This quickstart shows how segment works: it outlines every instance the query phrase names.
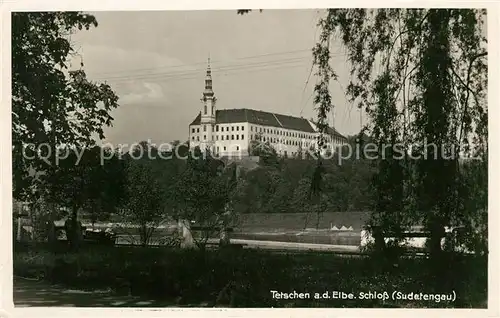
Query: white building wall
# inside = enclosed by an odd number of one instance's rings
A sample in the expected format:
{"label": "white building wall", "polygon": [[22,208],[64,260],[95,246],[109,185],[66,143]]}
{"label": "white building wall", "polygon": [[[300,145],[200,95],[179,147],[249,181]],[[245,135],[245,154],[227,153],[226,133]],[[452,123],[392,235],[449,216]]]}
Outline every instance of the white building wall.
{"label": "white building wall", "polygon": [[[213,140],[205,140],[209,136],[203,130],[203,125],[191,125],[189,131],[189,137],[191,148],[199,147],[204,148],[207,143],[213,143],[214,152],[222,156],[248,156],[249,143],[253,140],[259,139],[264,142],[269,142],[279,155],[296,156],[301,150],[305,151],[311,148],[317,148],[317,139],[320,133],[314,132],[312,133],[278,127],[259,125],[246,122],[232,123],[216,124],[212,133]],[[327,136],[327,141],[330,148],[333,148],[345,144],[345,140],[338,137]],[[317,131],[317,127],[312,123],[310,123],[313,129]]]}
{"label": "white building wall", "polygon": [[248,155],[249,139],[249,124],[246,122],[241,122],[239,123],[231,123],[217,124],[215,130],[214,134],[214,138],[215,152],[220,156],[226,156],[235,157],[246,156]]}
{"label": "white building wall", "polygon": [[256,140],[256,138],[260,138],[264,142],[269,142],[270,145],[274,147],[279,155],[295,156],[300,148],[305,149],[306,146],[312,144],[315,134],[289,129],[278,127],[267,126],[250,124],[250,140]]}
{"label": "white building wall", "polygon": [[201,147],[201,143],[203,135],[203,133],[201,130],[201,125],[190,125],[189,130],[189,136],[190,148],[194,148],[198,146]]}

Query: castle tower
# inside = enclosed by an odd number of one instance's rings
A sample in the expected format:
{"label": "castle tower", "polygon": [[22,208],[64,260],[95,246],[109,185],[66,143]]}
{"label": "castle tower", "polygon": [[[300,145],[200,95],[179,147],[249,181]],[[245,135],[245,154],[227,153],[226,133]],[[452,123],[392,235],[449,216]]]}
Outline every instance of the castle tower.
{"label": "castle tower", "polygon": [[202,103],[201,118],[201,129],[203,136],[201,141],[202,143],[202,149],[209,147],[213,152],[214,138],[214,134],[216,119],[216,98],[212,86],[212,80],[210,62],[210,58],[209,56],[207,70],[205,80],[205,89],[203,93],[203,97],[201,99]]}

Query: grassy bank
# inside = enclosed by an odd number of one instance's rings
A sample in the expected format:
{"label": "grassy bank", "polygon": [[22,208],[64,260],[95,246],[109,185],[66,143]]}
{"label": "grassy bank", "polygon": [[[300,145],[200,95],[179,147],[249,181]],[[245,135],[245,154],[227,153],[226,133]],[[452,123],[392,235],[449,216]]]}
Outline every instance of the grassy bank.
{"label": "grassy bank", "polygon": [[[179,305],[206,302],[212,306],[255,307],[460,307],[485,307],[487,283],[486,261],[482,259],[468,258],[449,259],[438,268],[425,259],[405,259],[396,264],[383,264],[368,258],[341,257],[327,253],[275,253],[256,250],[214,250],[204,252],[161,248],[117,247],[88,247],[77,253],[68,253],[61,248],[59,252],[52,253],[37,245],[36,250],[32,247],[16,247],[14,255],[14,274],[26,277],[43,277],[48,281],[80,289],[112,289],[118,293],[144,296],[169,301]],[[392,292],[396,290],[404,292],[429,293],[456,293],[456,302],[372,300],[314,299],[314,293],[332,292],[336,290],[357,295],[361,292]],[[311,299],[272,299],[271,290],[289,293],[294,291],[310,293]]]}

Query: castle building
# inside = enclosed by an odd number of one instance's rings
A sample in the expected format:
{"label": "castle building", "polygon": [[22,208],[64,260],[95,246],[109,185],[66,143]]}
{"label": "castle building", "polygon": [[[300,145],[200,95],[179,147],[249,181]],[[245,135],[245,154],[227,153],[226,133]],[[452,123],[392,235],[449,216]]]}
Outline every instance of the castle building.
{"label": "castle building", "polygon": [[[212,77],[209,58],[205,81],[205,88],[201,99],[202,103],[201,110],[189,126],[189,144],[191,149],[199,146],[201,150],[208,149],[220,156],[245,156],[249,154],[249,148],[253,141],[265,142],[272,146],[277,151],[278,155],[287,156],[294,156],[306,149],[312,149],[316,148],[319,134],[317,126],[313,121],[298,117],[244,108],[234,109],[216,109],[217,100],[212,85]],[[333,148],[347,143],[347,138],[329,126],[326,138],[329,147]]]}

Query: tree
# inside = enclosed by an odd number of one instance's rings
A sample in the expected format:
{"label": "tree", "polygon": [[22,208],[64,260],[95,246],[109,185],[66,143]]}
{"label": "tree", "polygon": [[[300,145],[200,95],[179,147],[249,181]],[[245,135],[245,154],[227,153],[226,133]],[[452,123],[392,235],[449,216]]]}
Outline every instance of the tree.
{"label": "tree", "polygon": [[231,166],[228,170],[222,161],[213,157],[207,149],[203,156],[200,149],[196,148],[193,155],[189,156],[186,168],[181,174],[178,180],[170,189],[170,194],[177,213],[177,219],[191,221],[208,229],[198,237],[195,237],[195,242],[200,248],[204,248],[209,237],[217,231],[231,222],[232,211],[231,202],[233,192],[236,188],[236,166]]}
{"label": "tree", "polygon": [[463,243],[468,250],[473,251],[478,255],[484,255],[488,253],[488,161],[473,160],[462,162],[460,167],[461,173],[459,193],[460,199],[459,207],[457,212],[453,217],[454,225],[462,225],[466,230],[460,234],[459,243]]}
{"label": "tree", "polygon": [[261,133],[256,134],[256,140],[250,141],[248,150],[250,156],[259,156],[259,162],[265,165],[275,166],[279,165],[278,155],[276,149],[271,146],[269,142],[265,142],[261,140]]}
{"label": "tree", "polygon": [[[168,219],[168,215],[166,194],[165,190],[162,186],[161,179],[162,175],[158,175],[158,163],[162,160],[157,157],[158,153],[155,147],[146,142],[141,142],[124,157],[125,163],[125,192],[126,196],[121,209],[120,215],[126,224],[134,227],[138,226],[139,239],[142,246],[150,245],[153,241],[153,237],[157,228]],[[145,152],[151,154],[151,157],[144,157]]]}
{"label": "tree", "polygon": [[45,195],[49,175],[53,175],[58,168],[55,154],[57,149],[62,145],[80,147],[91,147],[95,145],[94,134],[103,139],[103,127],[111,125],[113,119],[109,112],[118,106],[118,98],[108,84],[88,81],[81,61],[80,69],[71,68],[71,60],[77,53],[69,37],[78,30],[87,29],[98,24],[94,16],[79,12],[14,12],[12,16],[12,119],[13,193],[14,197],[21,200],[26,198],[27,194],[34,189],[41,195]]}
{"label": "tree", "polygon": [[303,178],[299,180],[299,181],[293,192],[292,206],[293,206],[300,211],[306,211],[307,213],[304,225],[305,230],[309,224],[310,216],[314,213],[311,208],[312,207],[311,202],[310,191],[311,187],[310,182],[311,182],[310,178]]}
{"label": "tree", "polygon": [[[238,14],[243,15],[248,13],[252,11],[252,9],[238,9],[237,12]],[[263,10],[261,9],[258,11],[262,12]]]}
{"label": "tree", "polygon": [[125,168],[123,160],[121,160],[117,151],[109,148],[100,148],[101,156],[101,163],[100,172],[101,174],[97,180],[99,183],[99,192],[96,193],[85,202],[84,206],[84,210],[89,213],[93,227],[95,222],[109,220],[110,216],[118,211],[121,204],[125,196]]}
{"label": "tree", "polygon": [[56,169],[48,171],[45,176],[48,186],[47,199],[51,202],[56,202],[61,206],[70,209],[70,216],[68,222],[67,237],[72,247],[77,248],[81,239],[78,227],[78,212],[82,209],[91,208],[90,212],[97,218],[99,214],[112,213],[115,209],[123,196],[123,173],[120,160],[114,156],[110,159],[102,161],[104,150],[97,146],[90,148],[74,148],[66,147],[58,150],[61,158]]}
{"label": "tree", "polygon": [[[457,155],[469,155],[475,152],[485,160],[487,152],[486,60],[486,40],[483,28],[486,10],[465,9],[330,9],[318,24],[322,30],[320,38],[313,51],[314,61],[320,81],[315,88],[315,103],[318,107],[318,127],[323,130],[327,115],[334,106],[328,88],[329,80],[338,76],[329,64],[331,37],[337,32],[346,48],[351,68],[352,79],[346,90],[350,100],[365,110],[371,120],[366,128],[379,148],[379,169],[375,187],[378,193],[376,215],[382,226],[390,225],[391,220],[411,219],[413,223],[422,221],[431,232],[431,254],[440,255],[440,240],[444,226],[450,224],[460,200],[458,193],[460,172]],[[394,149],[380,150],[383,144],[403,146],[401,159],[396,161]],[[418,155],[424,159],[410,160],[410,155]],[[435,147],[428,150],[430,143]],[[376,65],[381,65],[379,73]]]}

